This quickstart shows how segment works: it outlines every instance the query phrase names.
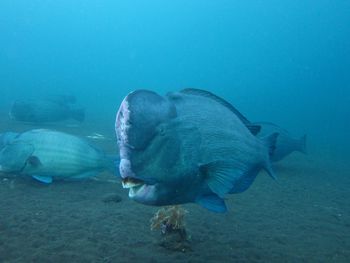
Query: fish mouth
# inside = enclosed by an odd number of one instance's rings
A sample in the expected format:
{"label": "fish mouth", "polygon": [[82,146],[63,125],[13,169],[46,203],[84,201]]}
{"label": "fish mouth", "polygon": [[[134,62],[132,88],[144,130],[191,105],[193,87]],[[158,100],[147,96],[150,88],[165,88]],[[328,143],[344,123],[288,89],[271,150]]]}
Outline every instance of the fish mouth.
{"label": "fish mouth", "polygon": [[139,179],[127,177],[128,178],[124,178],[122,181],[123,188],[129,189],[129,198],[134,199],[144,194],[147,190],[149,186],[143,181]]}
{"label": "fish mouth", "polygon": [[[122,178],[122,184],[123,188],[129,189],[129,197],[131,198],[136,196],[138,192],[142,187],[146,185],[146,182],[140,179],[136,178],[134,173],[131,168],[131,164],[129,159],[122,158],[120,162],[119,169],[120,167],[120,174]],[[122,153],[121,151],[121,155],[123,155]]]}
{"label": "fish mouth", "polygon": [[145,204],[153,204],[154,202],[154,192],[156,188],[156,185],[151,184],[147,184],[147,183],[139,179],[133,178],[127,177],[129,178],[124,178],[122,181],[123,188],[125,188],[129,189],[128,197],[132,199],[132,200]]}
{"label": "fish mouth", "polygon": [[122,179],[122,184],[123,188],[131,189],[132,188],[137,188],[145,184],[146,183],[142,180],[130,177],[127,177]]}
{"label": "fish mouth", "polygon": [[129,160],[125,158],[121,159],[119,169],[120,167],[120,174],[122,178],[122,184],[123,188],[129,189],[129,198],[142,203],[146,202],[147,199],[149,199],[155,189],[155,187],[156,181],[152,180],[147,180],[149,179],[144,180],[137,178],[131,168],[131,164]]}

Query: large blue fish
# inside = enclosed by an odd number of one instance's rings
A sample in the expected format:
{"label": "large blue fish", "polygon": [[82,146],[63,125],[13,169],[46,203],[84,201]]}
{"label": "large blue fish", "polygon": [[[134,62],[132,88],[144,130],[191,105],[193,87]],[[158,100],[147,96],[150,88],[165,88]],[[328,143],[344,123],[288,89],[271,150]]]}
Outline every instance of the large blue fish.
{"label": "large blue fish", "polygon": [[120,152],[120,173],[123,179],[123,187],[129,189],[129,198],[141,203],[155,206],[179,204],[194,202],[212,211],[219,212],[227,211],[224,199],[226,194],[243,192],[251,185],[260,170],[265,169],[273,178],[269,156],[273,151],[277,134],[273,134],[265,138],[260,139],[255,136],[260,127],[253,125],[229,103],[213,94],[206,91],[194,89],[186,89],[179,92],[169,93],[165,96],[161,96],[154,92],[146,90],[138,90],[127,95],[121,103],[116,119],[116,131]]}
{"label": "large blue fish", "polygon": [[262,137],[277,132],[279,135],[276,142],[276,148],[271,157],[272,162],[277,162],[283,159],[290,154],[295,151],[297,151],[306,154],[306,135],[301,136],[300,138],[296,138],[292,136],[289,132],[275,124],[268,122],[258,122],[254,124],[261,126],[261,129],[258,136]]}
{"label": "large blue fish", "polygon": [[11,174],[27,175],[45,183],[50,183],[54,180],[64,179],[65,180],[73,180],[85,178],[97,175],[101,171],[106,170],[115,171],[114,159],[105,155],[105,153],[91,145],[87,141],[75,136],[61,132],[43,129],[35,129],[19,134],[2,148],[0,152],[0,172]]}
{"label": "large blue fish", "polygon": [[73,119],[82,122],[85,117],[84,109],[76,108],[72,106],[72,97],[60,96],[45,99],[41,99],[21,101],[15,101],[12,106],[9,113],[10,118],[18,121],[34,123],[41,123],[50,122],[61,121],[69,119]]}

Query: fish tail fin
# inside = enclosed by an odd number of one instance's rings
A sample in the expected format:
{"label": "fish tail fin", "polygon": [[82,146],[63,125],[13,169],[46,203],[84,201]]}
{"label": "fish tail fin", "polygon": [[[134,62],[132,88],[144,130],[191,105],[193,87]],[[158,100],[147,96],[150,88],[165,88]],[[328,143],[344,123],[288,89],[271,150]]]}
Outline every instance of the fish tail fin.
{"label": "fish tail fin", "polygon": [[79,121],[79,122],[83,122],[85,119],[85,110],[83,109],[74,109],[71,111],[71,115],[73,119]]}
{"label": "fish tail fin", "polygon": [[272,169],[271,161],[270,159],[272,155],[273,155],[276,148],[276,144],[279,133],[273,133],[269,135],[262,138],[262,140],[265,145],[267,149],[268,155],[270,157],[266,158],[264,168],[269,175],[274,179],[276,180],[277,178],[275,174]]}
{"label": "fish tail fin", "polygon": [[300,144],[299,151],[305,154],[307,154],[307,150],[306,145],[307,136],[305,133],[299,140]]}

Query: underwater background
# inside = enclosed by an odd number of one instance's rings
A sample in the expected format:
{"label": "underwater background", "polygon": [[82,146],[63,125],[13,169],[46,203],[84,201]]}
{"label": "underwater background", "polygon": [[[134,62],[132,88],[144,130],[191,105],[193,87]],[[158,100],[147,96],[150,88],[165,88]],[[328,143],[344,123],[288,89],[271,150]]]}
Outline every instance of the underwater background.
{"label": "underwater background", "polygon": [[[247,192],[230,197],[228,215],[214,214],[194,205],[186,205],[189,231],[193,237],[192,250],[187,253],[169,251],[157,245],[157,234],[149,230],[149,219],[157,209],[132,202],[113,175],[106,173],[101,176],[106,180],[54,184],[47,186],[21,178],[0,177],[0,262],[6,262],[123,262],[135,261],[162,262],[166,261],[191,262],[348,262],[350,255],[350,123],[350,2],[344,0],[276,1],[238,1],[182,0],[78,1],[1,0],[0,5],[0,132],[11,131],[21,132],[33,128],[52,128],[84,137],[94,133],[103,134],[106,139],[93,142],[110,154],[118,152],[114,129],[115,115],[123,98],[130,92],[137,89],[150,89],[162,94],[191,87],[208,90],[230,102],[251,121],[268,121],[278,124],[297,137],[307,133],[307,156],[295,152],[274,167],[279,180],[275,182],[262,173]],[[52,94],[73,94],[86,111],[86,120],[77,127],[66,122],[41,125],[22,124],[9,119],[8,113],[13,101],[43,97]],[[116,191],[122,198],[122,202],[114,203],[101,201],[104,195]]]}

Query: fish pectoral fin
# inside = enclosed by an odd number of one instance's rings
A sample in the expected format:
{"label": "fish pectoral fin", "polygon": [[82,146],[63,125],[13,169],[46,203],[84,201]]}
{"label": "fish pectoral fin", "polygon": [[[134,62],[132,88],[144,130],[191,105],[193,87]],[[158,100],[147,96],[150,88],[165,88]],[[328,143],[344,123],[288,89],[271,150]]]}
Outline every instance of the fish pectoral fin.
{"label": "fish pectoral fin", "polygon": [[42,165],[41,161],[40,160],[37,156],[30,156],[29,158],[28,156],[27,163],[34,167],[37,167]]}
{"label": "fish pectoral fin", "polygon": [[236,181],[233,188],[231,189],[229,193],[231,194],[236,193],[234,194],[243,192],[249,188],[254,181],[259,171],[260,170],[255,170],[248,174],[247,174],[241,178]]}
{"label": "fish pectoral fin", "polygon": [[33,175],[32,177],[37,180],[43,183],[48,184],[52,183],[53,180],[52,177],[46,176]]}
{"label": "fish pectoral fin", "polygon": [[224,200],[219,197],[218,196],[213,194],[213,195],[200,196],[196,201],[196,203],[209,210],[215,212],[219,213],[223,213],[227,211],[227,209]]}
{"label": "fish pectoral fin", "polygon": [[239,166],[233,166],[230,162],[224,161],[214,161],[207,164],[200,165],[199,170],[201,175],[204,176],[204,179],[207,183],[209,187],[214,193],[220,197],[222,197],[226,194],[229,193],[234,186],[235,182],[240,178],[241,178],[244,173],[244,169],[240,169]]}

